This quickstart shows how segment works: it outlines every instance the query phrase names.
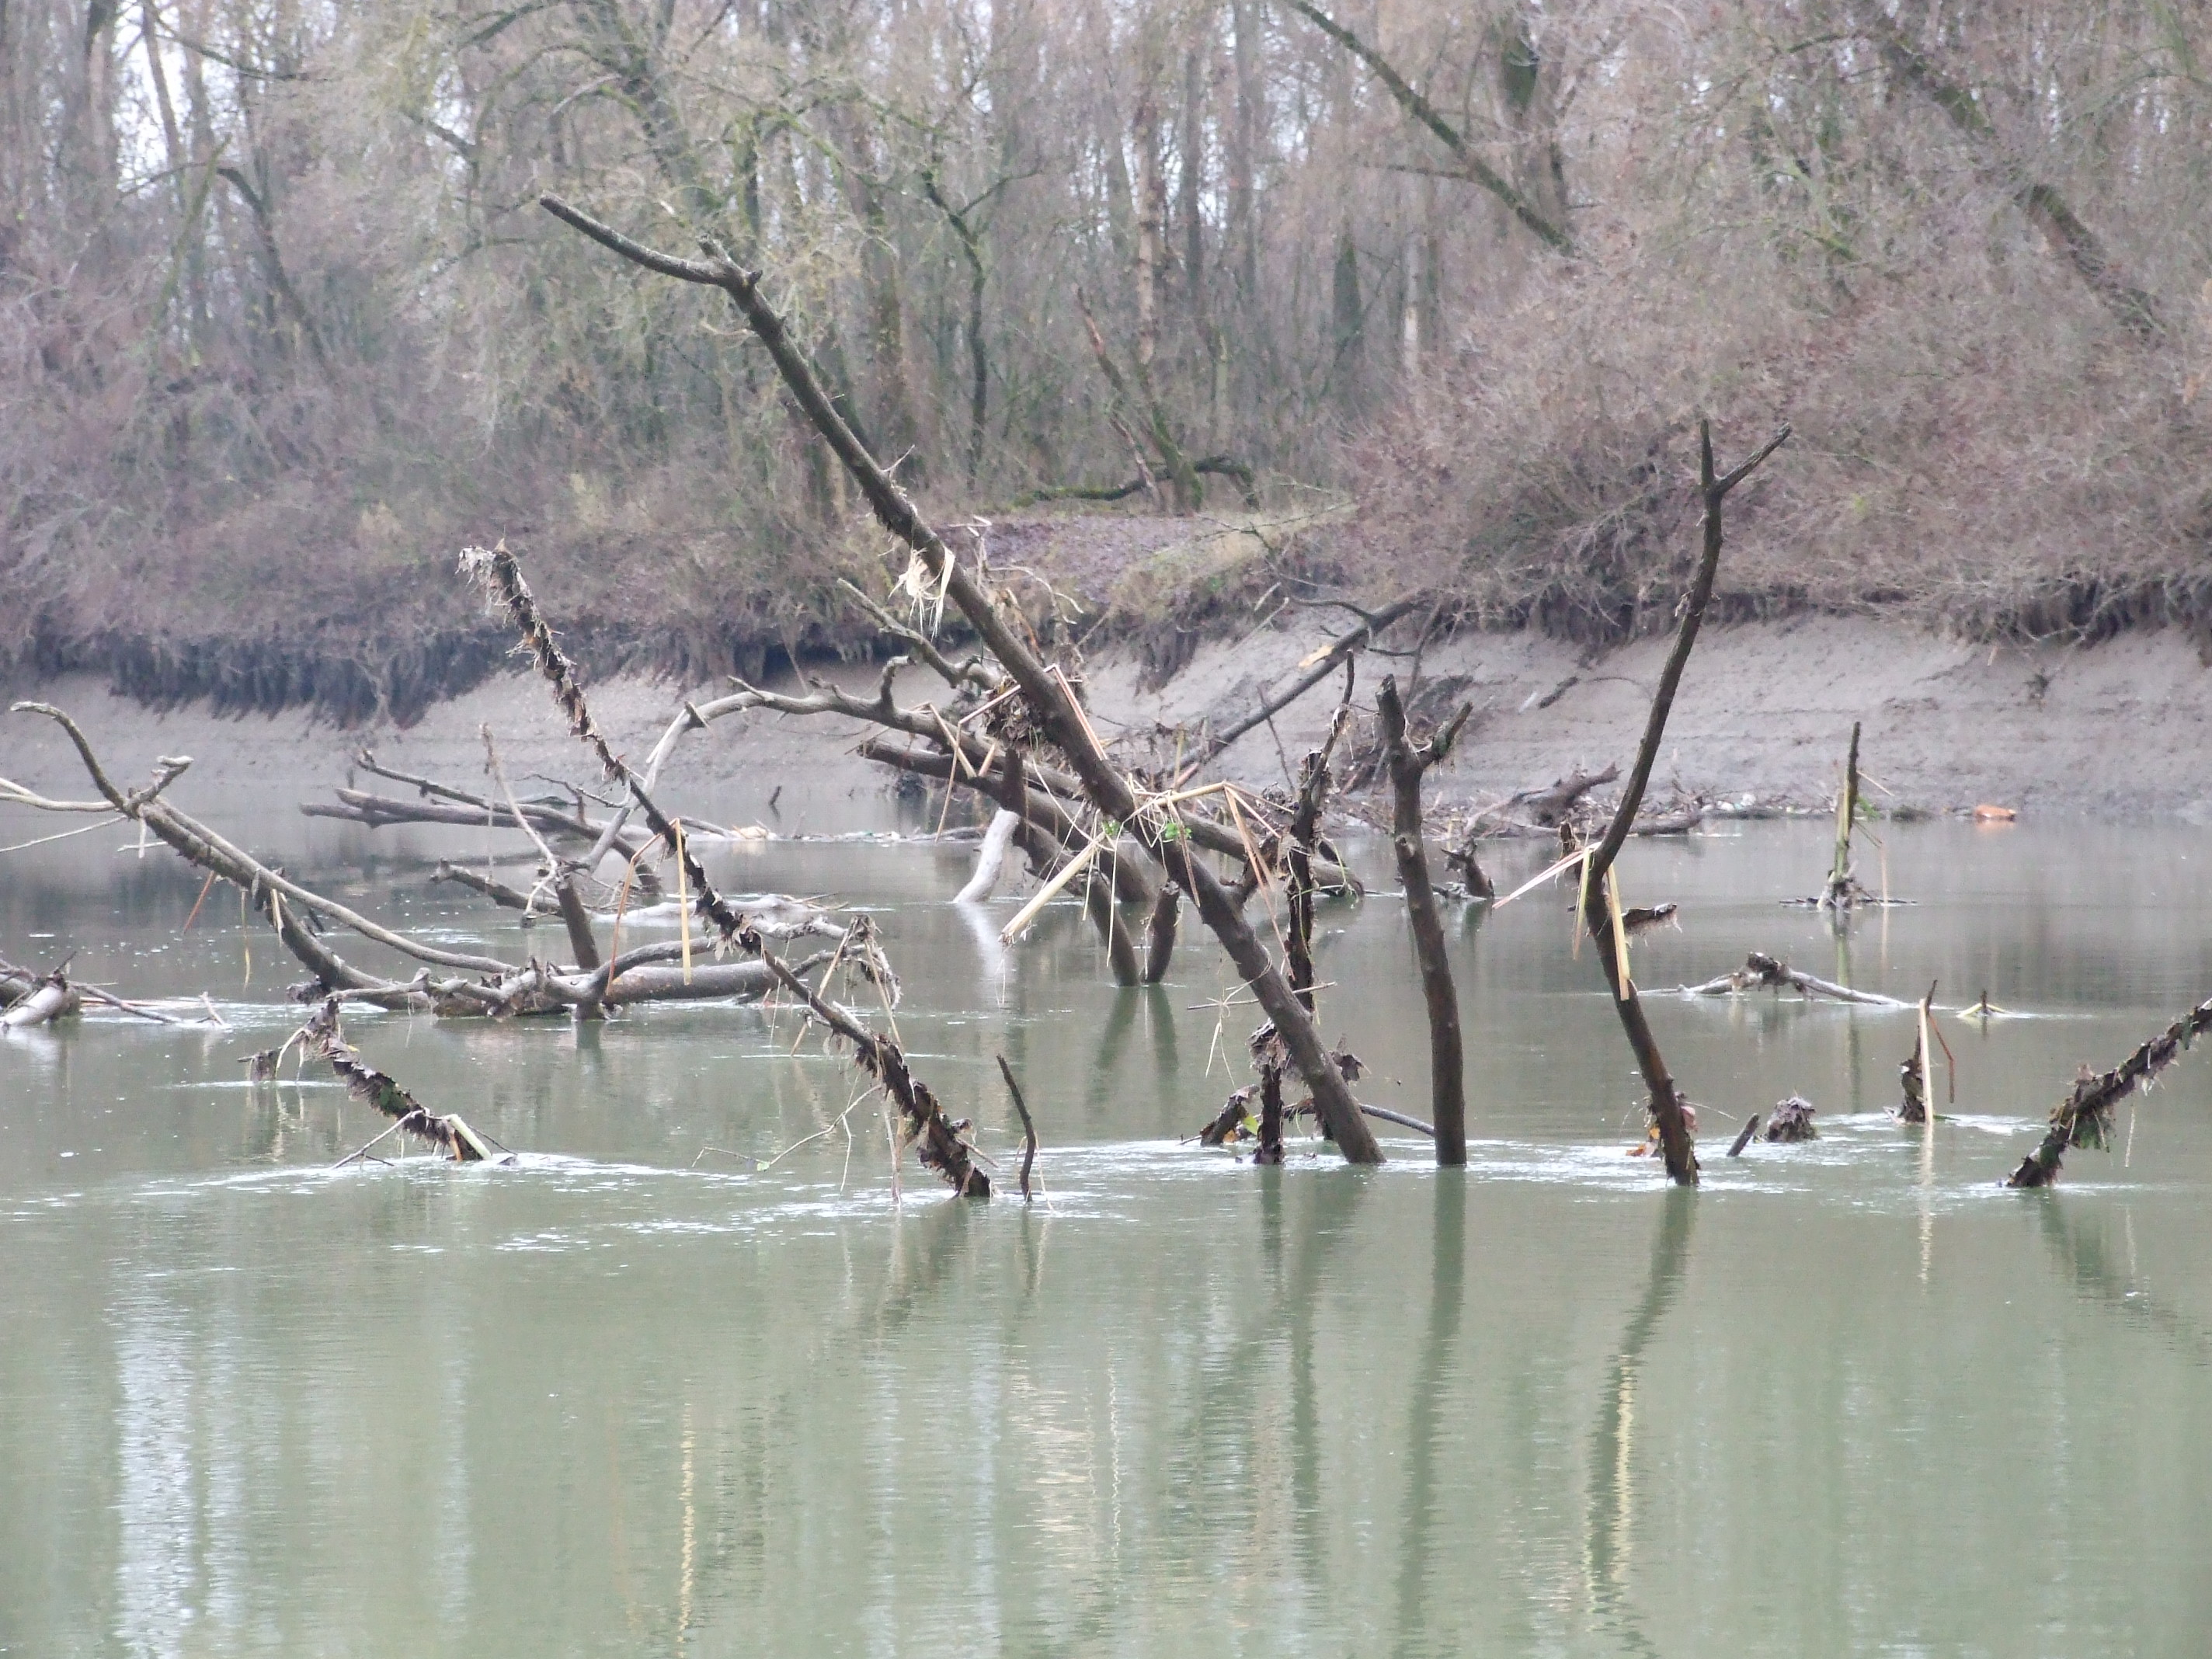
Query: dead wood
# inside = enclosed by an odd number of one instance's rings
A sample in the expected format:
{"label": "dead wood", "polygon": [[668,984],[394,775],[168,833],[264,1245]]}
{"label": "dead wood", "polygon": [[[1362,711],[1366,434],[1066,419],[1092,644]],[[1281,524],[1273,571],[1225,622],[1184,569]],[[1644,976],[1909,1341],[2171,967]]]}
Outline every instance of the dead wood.
{"label": "dead wood", "polygon": [[[197,866],[212,872],[249,894],[276,927],[289,948],[332,988],[365,988],[381,983],[348,967],[302,925],[297,908],[302,906],[331,918],[334,922],[422,963],[496,975],[512,972],[511,964],[492,958],[441,949],[398,933],[283,876],[157,796],[158,789],[123,792],[108,779],[84,733],[70,715],[45,702],[20,702],[15,710],[44,714],[63,726],[96,787],[117,812],[140,823]],[[185,763],[164,768],[163,788]],[[288,912],[283,902],[289,898],[295,908]]]}
{"label": "dead wood", "polygon": [[[657,805],[639,776],[612,750],[593,720],[573,665],[562,651],[504,541],[495,549],[465,549],[460,567],[512,622],[575,735],[593,752],[609,781],[623,783],[653,835],[674,857],[686,880],[691,904],[725,940],[765,963],[773,979],[806,1007],[817,1021],[851,1047],[855,1065],[876,1079],[901,1115],[906,1134],[925,1166],[935,1170],[960,1196],[989,1197],[989,1182],[927,1085],[913,1075],[899,1042],[868,1029],[849,1012],[818,994],[770,950],[762,931],[719,891],[675,823]],[[888,964],[883,963],[869,919],[862,915],[848,930],[854,964],[872,977],[888,983]]]}
{"label": "dead wood", "polygon": [[[1200,851],[1219,854],[1243,867],[1240,880],[1249,880],[1254,891],[1261,882],[1280,880],[1286,875],[1280,836],[1264,803],[1240,794],[1240,809],[1255,825],[1249,839],[1231,825],[1184,805],[1178,807],[1181,836]],[[1004,805],[1014,797],[997,766],[989,764],[989,749],[962,733],[959,757],[947,752],[925,753],[874,738],[863,742],[856,751],[863,757],[918,776],[941,781],[983,794]],[[1031,762],[1024,769],[1033,814],[1064,841],[1080,846],[1088,836],[1060,803],[1082,798],[1082,787],[1074,777]],[[1357,877],[1339,861],[1322,855],[1312,860],[1313,878],[1320,891],[1353,894],[1361,890]],[[1118,863],[1128,869],[1134,861],[1125,856]],[[1140,901],[1149,903],[1153,894],[1147,890]]]}
{"label": "dead wood", "polygon": [[[154,787],[124,793],[109,780],[84,733],[68,714],[46,704],[23,703],[17,709],[46,714],[63,726],[111,810],[137,822],[192,864],[240,888],[314,977],[292,992],[301,1000],[322,1001],[332,994],[392,1009],[424,1010],[447,1016],[510,1017],[575,1007],[592,1018],[601,998],[616,1006],[650,1000],[762,994],[768,988],[741,975],[717,975],[702,987],[681,986],[672,975],[634,975],[628,970],[662,959],[658,945],[625,954],[612,975],[595,958],[568,969],[532,961],[521,964],[428,945],[292,881],[166,801],[155,798],[189,763],[165,762]],[[316,915],[427,965],[410,981],[395,981],[361,970],[342,957],[309,921]],[[824,922],[804,916],[796,922],[761,921],[761,931],[787,935],[837,931]],[[155,1011],[93,991],[94,996],[145,1018],[167,1018]],[[460,969],[461,975],[433,979],[428,967]],[[458,871],[448,878],[477,884]]]}
{"label": "dead wood", "polygon": [[1704,801],[1692,799],[1666,811],[1656,813],[1638,818],[1632,832],[1638,837],[1666,836],[1688,834],[1701,823],[1705,814]]}
{"label": "dead wood", "polygon": [[1462,1037],[1454,977],[1424,847],[1421,793],[1426,769],[1446,757],[1473,710],[1464,702],[1447,724],[1425,743],[1412,743],[1395,677],[1384,677],[1376,702],[1382,733],[1384,759],[1394,788],[1393,842],[1421,976],[1431,1039],[1431,1101],[1437,1164],[1455,1167],[1466,1162]]}
{"label": "dead wood", "polygon": [[1760,1124],[1759,1115],[1754,1112],[1746,1120],[1729,1149],[1727,1156],[1732,1158],[1739,1158],[1756,1134]]}
{"label": "dead wood", "polygon": [[[581,864],[563,860],[554,873],[556,899],[570,944],[571,953],[577,969],[587,973],[599,969],[601,961],[591,920],[578,887],[584,876]],[[596,1009],[586,1009],[586,1017],[596,1017]]]}
{"label": "dead wood", "polygon": [[[611,981],[596,1000],[614,1008],[648,1001],[714,1000],[757,1000],[768,995],[779,982],[765,963],[748,961],[697,963],[686,974],[681,966],[665,963],[630,966]],[[827,961],[830,953],[823,951],[793,970],[802,971],[811,963]],[[584,1006],[584,1000],[577,997],[576,1006]]]}
{"label": "dead wood", "polygon": [[1249,1086],[1232,1091],[1216,1116],[1200,1131],[1198,1137],[1200,1146],[1216,1148],[1243,1135],[1253,1091]]}
{"label": "dead wood", "polygon": [[1284,1157],[1283,1134],[1284,1115],[1280,1066],[1273,1063],[1262,1065],[1259,1084],[1261,1103],[1258,1122],[1257,1145],[1253,1156],[1255,1164],[1280,1165]]}
{"label": "dead wood", "polygon": [[82,995],[61,970],[32,979],[27,988],[0,1014],[0,1030],[21,1030],[46,1024],[81,1012]]}
{"label": "dead wood", "polygon": [[996,1059],[1024,1133],[1024,1153],[1019,1174],[1019,1190],[1025,1202],[1030,1200],[1030,1176],[1038,1144],[1033,1121],[1018,1083],[1005,1056],[1001,1053]]}
{"label": "dead wood", "polygon": [[1610,763],[1601,772],[1589,773],[1578,769],[1548,786],[1518,792],[1504,803],[1504,807],[1522,807],[1524,818],[1539,828],[1554,828],[1565,819],[1589,791],[1617,780],[1620,775],[1617,763]]}
{"label": "dead wood", "polygon": [[1932,1107],[1929,1089],[1931,1059],[1928,1043],[1929,1032],[1928,1014],[1935,988],[1932,983],[1928,996],[1918,1006],[1919,1015],[1914,1048],[1899,1067],[1902,1101],[1893,1114],[1899,1122],[1923,1127],[1931,1122]]}
{"label": "dead wood", "polygon": [[366,1101],[394,1121],[395,1129],[430,1143],[458,1162],[490,1161],[491,1153],[482,1139],[459,1115],[434,1115],[390,1077],[366,1063],[342,1038],[337,998],[325,1000],[301,1034],[309,1047],[330,1065],[353,1098]]}
{"label": "dead wood", "polygon": [[[1018,508],[1050,501],[1073,501],[1112,503],[1156,488],[1156,482],[1147,475],[1150,470],[1121,484],[1108,486],[1075,485],[1047,485],[1014,496],[1012,505]],[[1220,476],[1231,478],[1238,485],[1244,507],[1256,509],[1261,504],[1255,472],[1248,464],[1231,455],[1215,454],[1190,462],[1190,471],[1196,476]]]}
{"label": "dead wood", "polygon": [[1771,1143],[1795,1143],[1817,1139],[1817,1131],[1813,1121],[1816,1109],[1811,1103],[1800,1097],[1793,1095],[1777,1103],[1769,1115],[1764,1139]]}
{"label": "dead wood", "polygon": [[742,268],[715,244],[702,243],[707,261],[677,259],[654,252],[546,194],[540,204],[586,235],[641,267],[684,281],[720,288],[732,300],[773,361],[792,396],[862,490],[880,524],[912,550],[927,577],[966,618],[990,653],[1015,681],[1040,734],[1071,761],[1093,807],[1103,817],[1129,830],[1190,896],[1264,1009],[1282,1031],[1291,1056],[1347,1159],[1378,1163],[1382,1156],[1344,1081],[1333,1068],[1316,1030],[1227,891],[1194,852],[1189,837],[1162,833],[1175,819],[1157,808],[1150,812],[1128,779],[1109,760],[1057,667],[1047,667],[1004,616],[982,583],[957,560],[902,489],[869,453],[831,401],[751,272]]}
{"label": "dead wood", "polygon": [[1364,1115],[1378,1121],[1390,1123],[1433,1138],[1438,1133],[1436,1127],[1411,1115],[1363,1102],[1359,1107]]}
{"label": "dead wood", "polygon": [[1650,1091],[1649,1110],[1657,1130],[1669,1178],[1678,1184],[1694,1184],[1698,1177],[1692,1133],[1683,1102],[1652,1035],[1632,981],[1625,970],[1626,941],[1615,942],[1611,869],[1632,830],[1661,746],[1668,716],[1711,595],[1723,542],[1722,508],[1728,494],[1786,441],[1791,429],[1786,425],[1757,453],[1726,475],[1717,475],[1708,422],[1700,421],[1700,487],[1703,512],[1703,553],[1672,650],[1659,678],[1643,739],[1627,783],[1607,833],[1588,860],[1583,876],[1583,915],[1632,1051]]}
{"label": "dead wood", "polygon": [[1171,884],[1164,884],[1149,915],[1147,932],[1147,951],[1142,981],[1147,985],[1158,985],[1164,980],[1170,963],[1177,932],[1180,891]]}
{"label": "dead wood", "polygon": [[1495,900],[1495,885],[1480,864],[1478,853],[1480,836],[1470,830],[1458,846],[1446,853],[1446,867],[1460,871],[1465,897],[1475,900]]}
{"label": "dead wood", "polygon": [[969,879],[955,896],[955,903],[982,902],[993,896],[1003,877],[1006,851],[1023,822],[1017,813],[1002,806],[995,814],[979,848],[976,864]]}
{"label": "dead wood", "polygon": [[1834,849],[1830,875],[1818,902],[1821,907],[1838,912],[1847,911],[1863,891],[1854,878],[1851,861],[1851,841],[1856,824],[1859,795],[1858,760],[1862,723],[1854,721],[1850,740],[1844,782],[1838,796]]}
{"label": "dead wood", "polygon": [[[860,699],[823,680],[814,680],[812,695],[801,698],[746,685],[732,696],[692,711],[702,720],[742,708],[762,708],[800,716],[831,714],[861,720],[931,744],[944,763],[933,771],[908,765],[899,757],[911,753],[869,741],[859,750],[864,757],[921,775],[934,775],[986,794],[1010,811],[1014,781],[1000,775],[994,757],[1016,747],[1004,741],[985,741],[932,704],[902,706],[892,695],[895,677],[909,662],[902,655],[886,662],[873,699]],[[1056,790],[1050,774],[1024,759],[1022,785],[1049,798],[1050,805],[1031,816],[1073,853],[1088,845],[1092,831],[1060,803],[1083,798],[1073,779]],[[1117,896],[1150,905],[1158,886],[1142,854],[1133,848],[1111,860]],[[966,672],[937,658],[939,672],[960,684]],[[1036,858],[1033,838],[1024,836],[1024,848]]]}
{"label": "dead wood", "polygon": [[1107,947],[1110,971],[1117,986],[1129,988],[1141,983],[1142,973],[1133,939],[1115,906],[1111,872],[1102,872],[1094,866],[1082,876],[1085,910]]}
{"label": "dead wood", "polygon": [[1899,1000],[1854,989],[1803,973],[1766,954],[1754,951],[1748,955],[1744,967],[1703,983],[1681,988],[1685,995],[1705,996],[1739,994],[1755,988],[1793,988],[1808,1000],[1824,998],[1853,1004],[1896,1009],[1914,1006]]}
{"label": "dead wood", "polygon": [[2212,1024],[2212,999],[2207,999],[2142,1044],[2112,1070],[2094,1075],[2083,1066],[2069,1097],[2052,1111],[2046,1135],[2008,1178],[2007,1184],[2014,1188],[2047,1186],[2057,1177],[2064,1152],[2072,1146],[2108,1146],[2112,1108],[2139,1089],[2148,1091],[2160,1073],[2177,1060]]}
{"label": "dead wood", "polygon": [[1288,832],[1287,927],[1285,938],[1285,966],[1291,991],[1310,1015],[1315,1009],[1314,989],[1316,981],[1312,957],[1315,888],[1311,859],[1319,834],[1320,817],[1330,784],[1329,759],[1349,722],[1353,669],[1347,662],[1344,698],[1336,711],[1322,746],[1303,757],[1297,799]]}
{"label": "dead wood", "polygon": [[527,913],[532,909],[530,895],[520,890],[450,862],[440,861],[430,878],[431,884],[449,883],[461,886],[488,898],[501,908]]}
{"label": "dead wood", "polygon": [[1199,755],[1179,770],[1178,781],[1188,781],[1243,736],[1260,726],[1322,682],[1395,622],[1418,610],[1422,601],[1419,595],[1404,598],[1372,613],[1362,612],[1361,624],[1300,662],[1297,676],[1285,686],[1263,696],[1255,711],[1212,734]]}

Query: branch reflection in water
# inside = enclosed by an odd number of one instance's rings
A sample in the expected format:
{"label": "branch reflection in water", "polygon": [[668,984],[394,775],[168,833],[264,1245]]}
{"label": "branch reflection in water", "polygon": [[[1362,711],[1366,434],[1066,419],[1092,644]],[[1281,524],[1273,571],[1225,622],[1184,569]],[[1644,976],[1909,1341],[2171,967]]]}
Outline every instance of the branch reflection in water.
{"label": "branch reflection in water", "polygon": [[1629,1650],[1641,1654],[1656,1653],[1631,1601],[1629,1579],[1634,1528],[1635,1413],[1638,1388],[1645,1353],[1686,1275],[1697,1200],[1690,1189],[1676,1188],[1666,1193],[1646,1288],[1608,1371],[1606,1392],[1591,1438],[1589,1514],[1585,1534],[1585,1559],[1591,1619],[1597,1628],[1616,1634]]}
{"label": "branch reflection in water", "polygon": [[1458,1339],[1463,1297],[1467,1182],[1461,1170],[1439,1170],[1433,1182],[1433,1250],[1429,1316],[1424,1342],[1412,1376],[1407,1431],[1407,1484],[1403,1502],[1404,1534],[1399,1552],[1395,1654],[1408,1656],[1456,1651],[1433,1618],[1428,1598],[1438,1504],[1440,1454],[1449,1445],[1464,1443],[1463,1430],[1444,1408],[1450,1362]]}

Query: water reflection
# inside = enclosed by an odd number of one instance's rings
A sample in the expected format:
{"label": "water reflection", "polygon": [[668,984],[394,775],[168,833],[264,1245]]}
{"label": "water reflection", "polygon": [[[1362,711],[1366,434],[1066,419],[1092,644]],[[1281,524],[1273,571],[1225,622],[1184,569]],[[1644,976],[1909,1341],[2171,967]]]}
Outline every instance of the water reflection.
{"label": "water reflection", "polygon": [[1433,1181],[1432,1258],[1426,1328],[1409,1381],[1403,1533],[1399,1543],[1394,1653],[1410,1656],[1462,1651],[1457,1636],[1448,1638],[1437,1629],[1430,1593],[1432,1577],[1449,1577],[1449,1554],[1439,1561],[1436,1537],[1444,1519],[1439,1492],[1449,1478],[1438,1464],[1462,1435],[1444,1430],[1451,1419],[1450,1361],[1457,1343],[1463,1299],[1467,1188],[1462,1171],[1446,1171]]}
{"label": "water reflection", "polygon": [[1609,1365],[1598,1421],[1590,1437],[1589,1503],[1585,1532],[1585,1569],[1593,1624],[1617,1636],[1627,1650],[1645,1655],[1659,1651],[1644,1632],[1632,1597],[1630,1571],[1638,1528],[1636,1516],[1638,1384],[1648,1348],[1683,1283],[1697,1208],[1694,1194],[1676,1190],[1659,1200],[1661,1213],[1644,1291]]}
{"label": "water reflection", "polygon": [[[1117,990],[1078,907],[1054,907],[998,967],[931,854],[776,847],[748,880],[871,902],[908,981],[898,1026],[918,1066],[1000,1158],[1019,1146],[992,1056],[1020,1073],[1045,1144],[1039,1202],[949,1203],[908,1158],[897,1205],[878,1103],[757,1174],[750,1166],[838,1121],[861,1085],[787,1010],[668,1009],[586,1029],[349,1018],[349,1036],[416,1089],[531,1155],[514,1171],[326,1167],[380,1126],[315,1072],[251,1088],[234,1060],[290,1029],[264,946],[233,1037],[99,1023],[0,1045],[0,1647],[28,1652],[541,1654],[574,1651],[1028,1653],[2004,1651],[2027,1628],[2053,1652],[2191,1651],[2204,1623],[2195,1547],[2210,1525],[2212,1067],[2191,1054],[2143,1108],[2130,1152],[2076,1152],[2055,1193],[1996,1190],[2078,1061],[2110,1064],[2212,976],[2212,895],[2146,898],[2115,877],[2117,845],[1894,838],[1895,884],[1926,902],[1832,943],[1822,921],[1773,903],[1817,879],[1826,834],[1789,827],[1694,848],[1633,848],[1635,890],[1683,902],[1683,926],[1638,942],[1647,984],[1704,980],[1759,947],[1906,996],[1935,977],[2032,1014],[1967,1034],[1957,1111],[1930,1141],[1881,1121],[1911,1017],[1772,1000],[1651,1002],[1669,1057],[1717,1116],[1804,1092],[1822,1108],[1820,1141],[1709,1161],[1705,1190],[1674,1195],[1621,1153],[1640,1092],[1589,961],[1571,957],[1559,903],[1466,910],[1456,933],[1477,1165],[1440,1178],[1411,1144],[1371,1175],[1314,1156],[1269,1170],[1176,1146],[1230,1085],[1206,1071],[1220,963],[1188,928],[1170,988]],[[1379,1099],[1419,1107],[1426,1048],[1399,906],[1384,896],[1328,912],[1323,1024],[1357,1045]],[[239,939],[182,926],[198,884],[144,881],[118,918],[103,890],[0,888],[0,928],[44,906],[106,957],[92,972],[149,994],[235,979]],[[391,888],[458,935],[508,925],[422,896],[395,862]],[[2063,1577],[2022,1573],[2065,1539]]]}

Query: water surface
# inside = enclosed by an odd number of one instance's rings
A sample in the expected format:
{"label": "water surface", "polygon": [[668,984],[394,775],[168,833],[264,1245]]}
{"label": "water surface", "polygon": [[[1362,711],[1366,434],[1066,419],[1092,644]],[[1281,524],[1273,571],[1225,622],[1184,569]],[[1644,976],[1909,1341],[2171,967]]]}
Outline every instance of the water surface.
{"label": "water surface", "polygon": [[[895,1202],[883,1121],[846,1067],[787,1016],[724,1006],[653,1010],[598,1030],[355,1014],[348,1033],[378,1065],[521,1153],[514,1168],[335,1162],[383,1126],[316,1069],[252,1089],[237,1061],[297,1022],[277,998],[301,971],[220,892],[185,933],[200,881],[166,854],[111,853],[121,832],[11,857],[0,870],[0,955],[58,955],[129,994],[210,994],[230,1033],[92,1018],[0,1045],[0,1651],[28,1655],[2179,1653],[2199,1651],[2212,1609],[2203,1542],[2212,1518],[2212,1067],[2191,1056],[2044,1195],[1997,1188],[2081,1060],[2106,1066],[2212,987],[2206,836],[2189,830],[1893,826],[1887,879],[1922,902],[1832,929],[1775,901],[1818,884],[1823,826],[1753,825],[1628,853],[1627,902],[1680,901],[1683,921],[1637,946],[1657,1036],[1704,1116],[1705,1188],[1674,1194],[1638,1158],[1638,1083],[1587,949],[1576,957],[1558,896],[1452,921],[1469,1048],[1471,1168],[1441,1176],[1400,1131],[1380,1171],[1350,1171],[1314,1150],[1272,1171],[1182,1144],[1233,1086],[1249,1027],[1218,952],[1188,939],[1168,988],[1118,993],[1073,905],[1012,950],[949,902],[967,855],[927,847],[778,843],[720,863],[732,885],[835,894],[875,907],[907,988],[897,1024],[918,1068],[1001,1159],[1017,1144],[992,1055],[1016,1066],[1045,1139],[1041,1201],[951,1202],[908,1162]],[[1369,845],[1374,896],[1323,911],[1324,1028],[1368,1060],[1367,1097],[1425,1114],[1425,1043],[1401,911]],[[1889,1122],[1910,1016],[1769,999],[1692,1003],[1658,992],[1735,966],[1752,948],[1896,996],[1990,997],[2027,1018],[1942,1024],[1956,1057],[1957,1103],[1930,1136]],[[513,919],[425,880],[441,841],[239,814],[309,880],[442,937],[518,951]],[[1800,1092],[1820,1108],[1818,1142],[1724,1158],[1734,1116]],[[1499,853],[1501,878],[1538,867],[1534,845]]]}

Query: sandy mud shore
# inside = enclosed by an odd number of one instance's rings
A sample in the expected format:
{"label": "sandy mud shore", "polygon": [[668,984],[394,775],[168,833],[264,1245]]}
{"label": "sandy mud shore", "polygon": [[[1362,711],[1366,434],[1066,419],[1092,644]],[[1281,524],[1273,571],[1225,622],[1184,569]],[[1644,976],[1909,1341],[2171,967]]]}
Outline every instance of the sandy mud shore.
{"label": "sandy mud shore", "polygon": [[[1830,798],[1852,720],[1863,721],[1863,764],[1882,805],[1941,811],[1995,802],[2025,811],[2212,821],[2212,672],[2179,632],[2137,633],[2086,649],[1974,646],[1869,619],[1814,618],[1706,630],[1674,708],[1654,790],[1810,806]],[[340,728],[301,714],[218,719],[196,705],[158,712],[116,696],[92,676],[13,689],[66,707],[84,724],[118,778],[138,779],[161,754],[194,757],[180,801],[252,799],[267,810],[330,796],[366,746],[385,764],[465,783],[483,777],[483,726],[494,727],[506,768],[526,793],[545,790],[548,779],[593,780],[538,681],[514,674],[436,706],[415,726]],[[1648,640],[1595,655],[1533,634],[1466,635],[1423,653],[1418,671],[1434,708],[1471,700],[1478,712],[1468,737],[1432,786],[1438,807],[1489,801],[1582,768],[1631,759],[1666,642]],[[687,736],[666,776],[673,800],[714,820],[819,832],[884,823],[890,775],[850,752],[861,733],[852,722],[750,713]],[[1134,659],[1100,656],[1089,664],[1092,711],[1103,731],[1235,720],[1329,634],[1327,618],[1206,647],[1163,687],[1141,690]],[[594,711],[619,748],[641,757],[683,702],[726,690],[623,677],[592,688]],[[1281,781],[1284,762],[1314,739],[1334,695],[1333,681],[1240,740],[1220,769],[1255,785]],[[62,794],[90,793],[73,753],[52,722],[17,714],[0,720],[0,774]],[[1380,673],[1413,674],[1411,659],[1368,656],[1359,664],[1364,702]],[[941,690],[925,672],[908,672],[901,690],[915,702]],[[826,671],[857,690],[873,687],[872,667]]]}

